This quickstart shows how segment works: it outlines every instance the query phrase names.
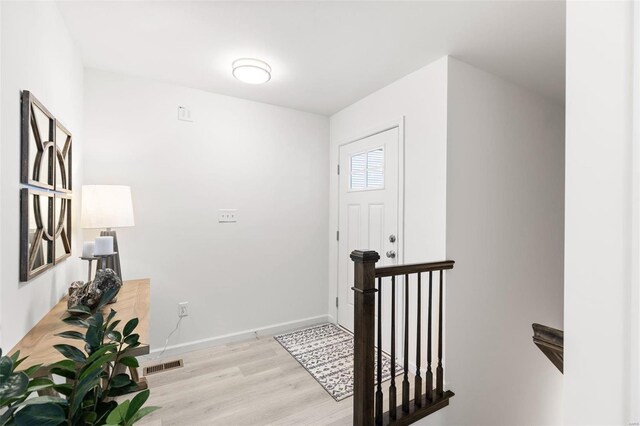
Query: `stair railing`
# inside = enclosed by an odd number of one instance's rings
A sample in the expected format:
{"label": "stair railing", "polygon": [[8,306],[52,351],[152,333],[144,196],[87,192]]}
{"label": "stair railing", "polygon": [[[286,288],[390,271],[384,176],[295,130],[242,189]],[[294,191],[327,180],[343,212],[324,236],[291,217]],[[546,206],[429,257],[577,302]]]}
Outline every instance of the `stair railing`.
{"label": "stair railing", "polygon": [[[443,295],[444,271],[453,269],[454,261],[447,261],[389,266],[376,268],[375,264],[381,258],[377,252],[355,250],[350,256],[354,263],[354,366],[353,424],[357,426],[410,424],[448,405],[453,392],[444,390],[443,345]],[[404,277],[404,301],[403,373],[401,388],[401,403],[397,405],[396,371],[396,277]],[[409,366],[409,339],[410,285],[417,285],[416,318],[414,396],[410,395]],[[382,337],[383,321],[390,321],[390,384],[388,394],[388,411],[383,408],[384,396],[382,389],[382,350],[383,344]],[[422,310],[422,275],[428,273],[428,299],[426,341],[427,363],[423,381],[421,368]],[[435,389],[432,367],[432,331],[434,327],[432,319],[434,277],[438,279],[437,364],[435,370]],[[391,300],[391,313],[389,319],[383,317],[383,294],[390,290]],[[382,280],[386,277],[391,277],[390,284]],[[410,283],[410,277],[415,275],[414,283]]]}

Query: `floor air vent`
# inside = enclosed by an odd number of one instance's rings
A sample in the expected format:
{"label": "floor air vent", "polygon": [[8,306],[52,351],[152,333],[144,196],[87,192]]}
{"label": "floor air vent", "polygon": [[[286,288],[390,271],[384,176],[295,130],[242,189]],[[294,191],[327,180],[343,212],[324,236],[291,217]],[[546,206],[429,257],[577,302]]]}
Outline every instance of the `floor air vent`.
{"label": "floor air vent", "polygon": [[180,360],[172,361],[160,364],[144,367],[143,372],[145,376],[152,374],[158,373],[177,368],[183,367],[183,361],[181,358]]}

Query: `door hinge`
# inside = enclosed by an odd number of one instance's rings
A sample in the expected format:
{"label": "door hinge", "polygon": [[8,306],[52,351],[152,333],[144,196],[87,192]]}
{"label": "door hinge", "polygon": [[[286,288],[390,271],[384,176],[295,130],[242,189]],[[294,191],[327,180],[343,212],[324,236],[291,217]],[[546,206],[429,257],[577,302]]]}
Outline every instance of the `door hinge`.
{"label": "door hinge", "polygon": [[335,300],[336,308],[338,308],[339,304],[339,299],[337,296]]}
{"label": "door hinge", "polygon": [[337,168],[337,174],[340,175],[340,166],[338,163]]}
{"label": "door hinge", "polygon": [[339,241],[339,231],[340,230],[336,231],[336,240]]}

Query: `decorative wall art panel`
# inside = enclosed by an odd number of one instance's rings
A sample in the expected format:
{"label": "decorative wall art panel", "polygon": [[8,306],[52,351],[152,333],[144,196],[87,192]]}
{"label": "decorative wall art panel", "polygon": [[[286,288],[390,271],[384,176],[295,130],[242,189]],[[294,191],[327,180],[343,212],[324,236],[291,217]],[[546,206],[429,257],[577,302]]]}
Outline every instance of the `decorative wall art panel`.
{"label": "decorative wall art panel", "polygon": [[55,171],[55,117],[29,92],[25,90],[22,94],[21,139],[21,183],[46,189],[54,189]]}
{"label": "decorative wall art panel", "polygon": [[56,165],[55,163],[55,187],[56,191],[70,193],[72,189],[72,172],[71,168],[72,148],[72,134],[56,119],[55,124]]}
{"label": "decorative wall art panel", "polygon": [[20,193],[21,200],[20,247],[20,281],[27,281],[52,267],[54,263],[53,212],[54,194],[47,192],[23,188]]}
{"label": "decorative wall art panel", "polygon": [[29,91],[23,91],[21,97],[21,182],[24,186],[20,192],[21,201],[20,244],[20,281],[27,281],[57,264],[71,255],[72,208],[72,134]]}
{"label": "decorative wall art panel", "polygon": [[54,244],[54,265],[65,259],[71,255],[71,233],[72,229],[71,222],[71,213],[72,201],[70,195],[55,194],[54,199],[54,221],[55,225]]}

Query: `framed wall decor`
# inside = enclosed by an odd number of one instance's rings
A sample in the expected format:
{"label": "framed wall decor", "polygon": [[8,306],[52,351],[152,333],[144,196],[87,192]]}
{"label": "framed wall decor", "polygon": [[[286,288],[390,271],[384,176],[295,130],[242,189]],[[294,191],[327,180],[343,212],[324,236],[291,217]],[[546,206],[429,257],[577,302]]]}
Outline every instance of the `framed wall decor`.
{"label": "framed wall decor", "polygon": [[71,255],[71,234],[72,230],[71,221],[72,201],[70,195],[54,194],[54,207],[53,207],[55,231],[54,232],[54,243],[53,247],[54,253],[54,265],[65,259]]}
{"label": "framed wall decor", "polygon": [[72,156],[73,140],[72,135],[44,106],[30,91],[22,91],[21,98],[21,182],[23,187],[20,191],[21,218],[20,223],[20,281],[27,281],[61,262],[71,256],[72,244]]}
{"label": "framed wall decor", "polygon": [[21,183],[45,189],[55,189],[55,158],[56,154],[55,135],[55,117],[28,91],[22,91],[21,118]]}
{"label": "framed wall decor", "polygon": [[47,192],[24,188],[20,192],[21,217],[20,224],[20,281],[27,281],[52,267],[54,263],[54,214],[53,210],[54,200],[54,194]]}
{"label": "framed wall decor", "polygon": [[70,193],[72,190],[72,171],[71,167],[72,163],[72,135],[56,118],[55,123],[55,143],[56,153],[55,176],[55,190],[61,192]]}

